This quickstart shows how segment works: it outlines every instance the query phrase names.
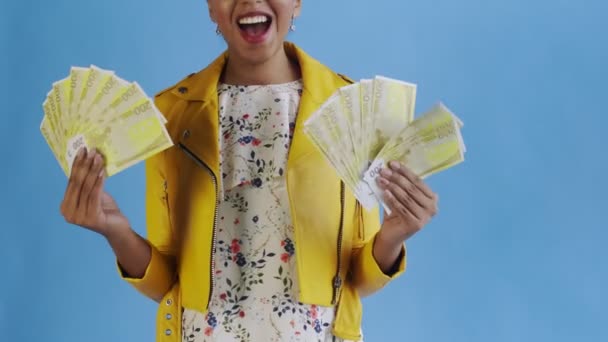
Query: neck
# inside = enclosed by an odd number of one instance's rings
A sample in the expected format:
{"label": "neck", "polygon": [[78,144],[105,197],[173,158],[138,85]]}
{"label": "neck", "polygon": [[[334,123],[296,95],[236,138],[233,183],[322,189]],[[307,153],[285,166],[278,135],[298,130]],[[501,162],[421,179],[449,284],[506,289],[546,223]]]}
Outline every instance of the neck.
{"label": "neck", "polygon": [[300,78],[300,73],[298,65],[291,61],[282,47],[275,54],[261,62],[252,62],[235,53],[229,51],[229,55],[222,81],[227,84],[250,85],[256,85],[279,84],[294,81]]}

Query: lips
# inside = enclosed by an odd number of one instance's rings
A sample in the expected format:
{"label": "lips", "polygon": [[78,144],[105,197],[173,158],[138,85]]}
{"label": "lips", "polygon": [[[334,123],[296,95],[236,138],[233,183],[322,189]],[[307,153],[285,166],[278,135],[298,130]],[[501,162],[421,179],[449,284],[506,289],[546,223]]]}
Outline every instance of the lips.
{"label": "lips", "polygon": [[264,41],[271,26],[272,21],[272,17],[266,13],[260,12],[252,12],[242,15],[237,18],[237,24],[239,28],[241,35],[244,39],[246,41],[250,43],[259,43]]}

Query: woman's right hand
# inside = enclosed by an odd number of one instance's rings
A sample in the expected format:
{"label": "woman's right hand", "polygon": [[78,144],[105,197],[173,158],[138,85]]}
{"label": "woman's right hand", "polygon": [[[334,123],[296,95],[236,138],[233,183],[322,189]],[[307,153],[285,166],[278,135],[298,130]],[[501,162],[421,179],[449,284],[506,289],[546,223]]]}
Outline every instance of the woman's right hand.
{"label": "woman's right hand", "polygon": [[105,177],[104,172],[104,161],[101,155],[93,150],[89,152],[83,147],[78,153],[74,161],[66,191],[61,206],[61,213],[67,222],[83,227],[107,237],[111,234],[131,229],[128,220],[121,212],[113,198],[103,190]]}

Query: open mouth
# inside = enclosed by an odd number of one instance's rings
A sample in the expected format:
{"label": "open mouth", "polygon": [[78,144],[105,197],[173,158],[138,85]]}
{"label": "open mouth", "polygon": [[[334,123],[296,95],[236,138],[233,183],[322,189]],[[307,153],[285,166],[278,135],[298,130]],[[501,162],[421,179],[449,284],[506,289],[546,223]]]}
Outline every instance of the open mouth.
{"label": "open mouth", "polygon": [[245,39],[251,42],[256,42],[263,38],[268,31],[270,27],[273,19],[269,16],[264,14],[254,14],[241,17],[237,22],[241,32]]}

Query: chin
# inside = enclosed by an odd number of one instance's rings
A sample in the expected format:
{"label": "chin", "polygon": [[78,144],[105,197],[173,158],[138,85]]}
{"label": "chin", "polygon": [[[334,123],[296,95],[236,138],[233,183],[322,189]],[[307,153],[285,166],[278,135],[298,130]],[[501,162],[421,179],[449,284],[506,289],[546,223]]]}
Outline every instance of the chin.
{"label": "chin", "polygon": [[269,60],[278,53],[284,48],[284,39],[279,41],[269,41],[264,44],[248,45],[242,46],[237,46],[236,48],[230,49],[230,53],[236,53],[241,59],[249,64],[253,65],[257,65],[262,64]]}

